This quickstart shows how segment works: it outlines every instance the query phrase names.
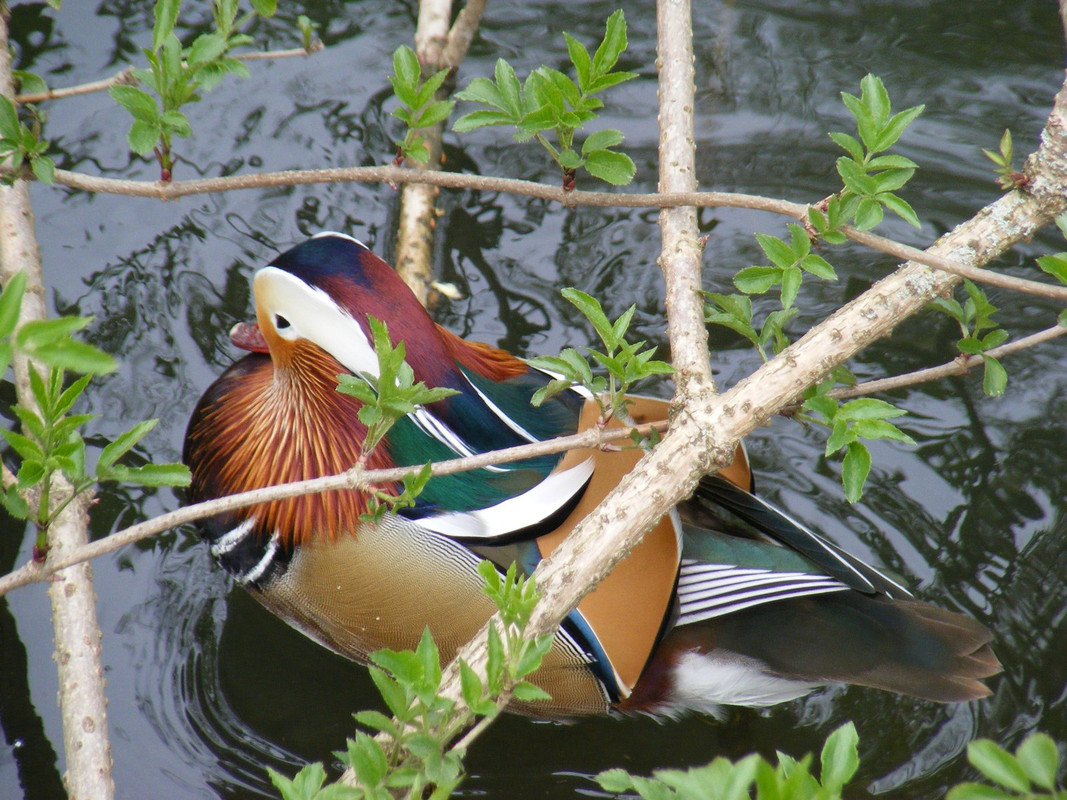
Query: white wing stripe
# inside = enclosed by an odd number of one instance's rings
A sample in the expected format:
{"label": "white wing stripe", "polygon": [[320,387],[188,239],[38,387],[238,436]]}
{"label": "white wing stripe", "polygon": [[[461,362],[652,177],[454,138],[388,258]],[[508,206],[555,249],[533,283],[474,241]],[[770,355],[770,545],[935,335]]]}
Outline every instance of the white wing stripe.
{"label": "white wing stripe", "polygon": [[709,598],[728,596],[735,596],[750,589],[761,587],[769,587],[773,588],[795,586],[827,586],[839,589],[843,585],[832,579],[820,579],[816,576],[805,579],[792,575],[769,575],[756,579],[741,579],[726,581],[712,585],[697,587],[683,591],[679,589],[679,596],[683,602],[696,602]]}
{"label": "white wing stripe", "polygon": [[685,608],[680,614],[678,625],[687,625],[738,612],[748,608],[768,603],[794,598],[831,593],[850,590],[842,585],[837,587],[801,588],[771,596],[759,596],[748,598],[737,598],[737,602],[728,604],[710,605],[692,609]]}
{"label": "white wing stripe", "polygon": [[535,524],[550,516],[572,499],[586,482],[593,471],[593,459],[588,459],[575,467],[550,475],[530,490],[489,507],[467,512],[454,512],[418,519],[417,524],[421,527],[451,537],[466,539],[489,539],[496,538]]}
{"label": "white wing stripe", "polygon": [[503,411],[483,392],[468,378],[464,376],[469,384],[485,404],[505,425],[518,435],[532,443],[542,441],[531,434]]}
{"label": "white wing stripe", "polygon": [[[444,444],[460,457],[479,455],[449,427],[424,408],[419,407],[409,416],[423,432]],[[495,466],[488,466],[483,469],[494,472],[507,472],[507,469]]]}

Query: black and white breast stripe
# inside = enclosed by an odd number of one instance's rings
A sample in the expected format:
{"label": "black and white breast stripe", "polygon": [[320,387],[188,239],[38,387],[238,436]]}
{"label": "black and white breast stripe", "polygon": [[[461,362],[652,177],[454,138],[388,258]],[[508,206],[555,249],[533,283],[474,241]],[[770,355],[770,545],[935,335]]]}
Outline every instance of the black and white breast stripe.
{"label": "black and white breast stripe", "polygon": [[710,564],[684,559],[681,566],[677,590],[680,604],[678,625],[692,624],[743,610],[758,605],[786,599],[844,591],[851,588],[829,576],[799,572],[778,572],[766,569],[741,568],[731,565]]}
{"label": "black and white breast stripe", "polygon": [[284,571],[288,567],[289,556],[280,546],[280,534],[276,531],[265,543],[257,536],[251,535],[257,524],[257,517],[250,516],[231,529],[211,540],[210,551],[224,569],[232,575],[237,583],[246,586],[254,586]]}

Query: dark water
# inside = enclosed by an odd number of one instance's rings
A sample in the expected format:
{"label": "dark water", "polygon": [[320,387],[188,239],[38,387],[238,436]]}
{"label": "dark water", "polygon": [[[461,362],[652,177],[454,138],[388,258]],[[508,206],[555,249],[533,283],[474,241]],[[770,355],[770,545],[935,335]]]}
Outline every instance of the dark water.
{"label": "dark water", "polygon": [[[930,600],[971,613],[992,626],[1005,670],[986,701],[947,707],[839,686],[767,712],[738,711],[725,723],[592,720],[568,726],[505,718],[472,751],[466,793],[499,797],[538,797],[596,793],[588,775],[614,765],[638,770],[703,763],[719,754],[808,752],[845,719],[857,722],[863,760],[859,785],[896,797],[934,797],[969,774],[963,754],[967,741],[985,735],[1012,746],[1035,728],[1067,741],[1067,526],[1062,511],[1067,479],[1067,364],[1061,345],[1050,344],[1010,359],[1011,385],[1001,400],[984,399],[978,378],[955,379],[900,395],[917,448],[874,445],[876,468],[866,497],[854,507],[842,500],[837,463],[822,460],[822,435],[782,420],[748,440],[762,490],[847,548],[901,571]],[[1051,0],[803,2],[696,2],[699,176],[704,187],[810,200],[832,191],[834,147],[824,133],[849,126],[838,92],[856,92],[865,72],[882,75],[898,108],[926,102],[927,110],[899,149],[922,166],[906,195],[926,224],[920,232],[894,221],[886,233],[922,245],[997,197],[990,166],[981,154],[1010,125],[1020,153],[1031,150],[1063,74],[1063,38]],[[95,562],[119,797],[258,797],[266,793],[265,764],[290,772],[306,760],[330,760],[352,728],[349,713],[377,702],[365,672],[319,649],[271,617],[221,575],[189,530],[180,530]],[[101,415],[94,431],[109,437],[148,416],[162,419],[145,446],[155,460],[177,459],[188,414],[201,390],[235,357],[225,331],[249,314],[249,276],[274,253],[323,228],[347,231],[388,255],[395,193],[384,186],[343,185],[245,192],[162,203],[36,187],[33,192],[51,303],[59,311],[94,315],[93,341],[122,357],[122,369],[92,387],[88,410]],[[655,263],[659,238],[653,212],[556,208],[534,200],[482,193],[445,193],[437,271],[467,298],[438,308],[438,320],[462,334],[533,355],[588,342],[591,337],[556,291],[569,284],[600,295],[613,315],[635,302],[641,336],[663,342],[662,284]],[[319,23],[328,49],[313,58],[254,65],[252,80],[226,82],[190,112],[196,137],[179,143],[178,179],[284,168],[384,163],[391,157],[386,77],[391,49],[413,35],[415,3],[300,3],[252,31],[261,47],[292,47],[295,14],[306,9]],[[47,599],[39,585],[0,600],[0,683],[5,741],[0,747],[0,797],[56,797],[63,765]],[[110,75],[150,39],[150,3],[103,0],[95,7],[69,1],[58,15],[37,3],[14,9],[19,63],[58,87]],[[521,75],[541,62],[561,66],[563,29],[591,43],[614,6],[604,3],[494,2],[460,80],[489,73],[498,54],[513,61]],[[47,132],[64,167],[117,177],[156,178],[153,167],[126,152],[126,113],[99,94],[50,104]],[[637,191],[654,189],[656,148],[653,4],[627,3],[631,44],[623,65],[641,75],[611,96],[605,122],[621,129],[638,168]],[[740,210],[705,210],[706,284],[723,289],[735,270],[759,259],[752,232],[784,233],[781,219]],[[853,367],[862,378],[900,372],[950,359],[954,328],[944,319],[925,314],[861,355]],[[447,141],[450,168],[555,182],[541,155],[492,130]],[[838,285],[805,287],[802,298],[812,323],[893,267],[892,259],[847,246],[830,254],[843,278]],[[169,491],[115,490],[103,494],[94,514],[95,537],[179,504]],[[1019,336],[1052,324],[1053,304],[993,291],[1003,324]],[[735,337],[712,330],[718,379],[727,386],[752,370],[757,360]],[[1034,256],[1067,248],[1049,232],[1006,258],[998,269],[1034,278]],[[0,539],[1,568],[27,559],[29,542],[9,520]],[[202,26],[209,16],[201,2],[185,18]]]}

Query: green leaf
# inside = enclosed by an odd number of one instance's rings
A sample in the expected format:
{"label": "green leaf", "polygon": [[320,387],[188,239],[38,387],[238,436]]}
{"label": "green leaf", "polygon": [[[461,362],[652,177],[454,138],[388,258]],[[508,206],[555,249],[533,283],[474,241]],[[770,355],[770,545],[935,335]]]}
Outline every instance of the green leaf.
{"label": "green leaf", "polygon": [[157,0],[154,9],[154,21],[152,50],[157,51],[163,46],[164,42],[173,32],[177,19],[180,4],[180,0]]}
{"label": "green leaf", "polygon": [[98,477],[102,480],[111,480],[148,487],[159,487],[168,486],[175,487],[188,486],[191,482],[191,474],[188,468],[184,464],[174,463],[148,464],[138,467],[127,467],[120,465],[116,465],[103,470],[98,467]]}
{"label": "green leaf", "polygon": [[19,94],[34,94],[47,92],[48,88],[46,82],[39,76],[35,74],[24,70],[14,69],[12,73],[17,85]]}
{"label": "green leaf", "polygon": [[784,309],[790,309],[796,298],[802,282],[802,271],[796,267],[790,267],[782,270],[781,301]]}
{"label": "green leaf", "polygon": [[891,118],[875,140],[872,152],[881,152],[894,145],[906,129],[924,110],[925,105],[919,105],[900,112]]}
{"label": "green leaf", "polygon": [[1030,792],[1030,782],[1024,769],[1014,757],[994,742],[986,739],[979,739],[968,744],[967,755],[971,764],[990,780],[1014,792],[1025,793]]}
{"label": "green leaf", "polygon": [[856,421],[851,430],[857,437],[870,440],[883,439],[898,441],[910,445],[915,445],[914,440],[892,423],[881,419],[867,419]]}
{"label": "green leaf", "polygon": [[1005,392],[1008,378],[1007,372],[998,359],[987,355],[983,355],[984,367],[983,386],[983,390],[986,395],[992,397],[1002,396]]}
{"label": "green leaf", "polygon": [[621,83],[634,79],[638,77],[637,73],[619,71],[598,77],[592,79],[586,90],[590,93],[598,93]]}
{"label": "green leaf", "polygon": [[78,373],[103,374],[114,371],[117,367],[117,362],[112,356],[91,345],[71,339],[67,339],[41,344],[30,348],[34,357],[46,365],[60,369],[73,371]]}
{"label": "green leaf", "polygon": [[227,52],[227,41],[217,33],[202,33],[195,39],[187,54],[186,59],[190,68],[194,70],[199,67],[219,59]]}
{"label": "green leaf", "polygon": [[484,77],[480,77],[472,80],[466,88],[456,93],[456,97],[461,100],[478,103],[489,106],[507,114],[510,120],[517,120],[522,116],[521,109],[516,112],[509,108],[503,94],[494,82]]}
{"label": "green leaf", "polygon": [[877,195],[879,202],[914,228],[921,228],[921,224],[916,213],[910,204],[906,201],[894,194],[888,192]]}
{"label": "green leaf", "polygon": [[256,13],[264,17],[271,17],[275,14],[277,6],[277,0],[251,0],[251,4]]}
{"label": "green leaf", "polygon": [[176,110],[168,110],[162,114],[159,121],[162,127],[173,135],[175,135],[186,138],[192,135],[192,129],[187,117],[183,112]]}
{"label": "green leaf", "polygon": [[621,794],[629,790],[632,784],[630,776],[626,771],[620,768],[614,768],[598,773],[595,777],[599,785],[606,791],[613,794]]}
{"label": "green leaf", "polygon": [[617,186],[625,185],[631,182],[637,169],[629,155],[608,150],[595,150],[587,154],[585,167],[591,175],[612,185]]}
{"label": "green leaf", "polygon": [[616,64],[620,55],[627,48],[627,31],[624,13],[621,9],[617,9],[608,19],[606,24],[605,37],[597,49],[592,59],[591,74],[595,77],[606,75]]}
{"label": "green leaf", "polygon": [[0,339],[9,337],[14,331],[17,324],[27,280],[24,269],[11,276],[0,295]]}
{"label": "green leaf", "polygon": [[420,128],[427,128],[445,120],[449,115],[454,105],[454,101],[447,101],[443,100],[433,102],[426,107],[418,117],[413,127]]}
{"label": "green leaf", "polygon": [[591,72],[591,60],[587,49],[569,34],[564,32],[564,36],[571,61],[575,68],[578,79],[578,85],[584,92],[589,83]]}
{"label": "green leaf", "polygon": [[901,188],[907,183],[914,174],[915,169],[889,169],[881,172],[873,176],[879,195],[882,193],[891,192]]}
{"label": "green leaf", "polygon": [[1040,787],[1051,791],[1055,788],[1055,784],[1058,772],[1059,754],[1056,744],[1051,737],[1042,733],[1034,733],[1027,737],[1016,751],[1016,759],[1031,781]]}
{"label": "green leaf", "polygon": [[848,444],[842,467],[842,481],[847,499],[852,503],[857,502],[862,496],[865,483],[871,468],[871,459],[870,452],[864,444],[854,440]]}
{"label": "green leaf", "polygon": [[877,186],[873,178],[868,175],[863,165],[848,157],[839,157],[835,162],[837,170],[846,188],[861,197],[873,196],[877,191]]}
{"label": "green leaf", "polygon": [[859,764],[858,747],[858,736],[855,726],[851,721],[836,729],[827,739],[821,754],[821,765],[820,780],[823,788],[832,794],[839,794],[858,769]]}
{"label": "green leaf", "polygon": [[829,137],[849,154],[854,161],[862,162],[864,155],[864,148],[855,138],[847,134],[839,132],[829,132]]}
{"label": "green leaf", "polygon": [[158,125],[135,119],[128,134],[128,143],[131,151],[141,156],[146,156],[152,153],[157,143],[160,133]]}
{"label": "green leaf", "polygon": [[66,339],[71,334],[86,327],[92,320],[87,317],[65,316],[56,318],[43,320],[32,320],[23,325],[16,334],[15,343],[17,347],[27,350],[34,350],[43,345]]}
{"label": "green leaf", "polygon": [[[403,723],[410,718],[409,709],[411,698],[400,683],[389,676],[384,670],[371,665],[368,669],[374,683],[387,706],[394,716]],[[371,654],[371,661],[375,660],[375,654]]]}
{"label": "green leaf", "polygon": [[585,160],[572,149],[566,148],[560,152],[557,160],[561,168],[566,169],[575,170],[585,164]]}
{"label": "green leaf", "polygon": [[32,460],[43,461],[45,457],[44,453],[39,444],[31,438],[10,430],[4,429],[0,429],[0,435],[18,454],[24,460]]}
{"label": "green leaf", "polygon": [[449,69],[442,69],[427,78],[417,92],[415,107],[421,107],[433,101],[437,92],[443,84],[449,73]]}
{"label": "green leaf", "polygon": [[779,238],[756,232],[755,237],[763,252],[774,265],[780,268],[787,268],[794,264],[798,257],[790,246]]}
{"label": "green leaf", "polygon": [[148,433],[155,428],[158,423],[158,419],[152,419],[139,423],[107,445],[101,453],[98,462],[98,468],[108,468],[128,452]]}
{"label": "green leaf", "polygon": [[18,112],[13,102],[8,97],[0,97],[0,138],[15,142],[21,140],[22,130],[22,125],[18,118]]}
{"label": "green leaf", "polygon": [[583,155],[596,150],[607,149],[616,146],[623,142],[624,136],[620,131],[613,129],[605,129],[593,133],[588,136],[582,146],[582,151]]}
{"label": "green leaf", "polygon": [[1038,257],[1036,260],[1039,266],[1043,271],[1057,279],[1060,283],[1067,284],[1067,253],[1060,253],[1058,254]]}
{"label": "green leaf", "polygon": [[984,784],[965,782],[952,787],[946,795],[945,800],[1017,800],[1017,796],[1002,789]]}
{"label": "green leaf", "polygon": [[469,113],[460,117],[453,123],[452,130],[458,133],[462,133],[488,126],[512,124],[516,121],[510,115],[503,112],[487,110],[482,110]]}
{"label": "green leaf", "polygon": [[385,779],[388,769],[388,763],[382,747],[373,738],[362,732],[357,732],[355,738],[349,741],[347,751],[351,765],[363,787],[372,788],[381,784]]}
{"label": "green leaf", "polygon": [[816,254],[809,254],[800,261],[800,265],[803,270],[819,278],[832,281],[837,280],[837,275],[832,266],[823,258]]}
{"label": "green leaf", "polygon": [[51,158],[45,157],[39,157],[31,159],[31,169],[36,178],[46,185],[50,185],[54,184],[55,174],[55,165]]}
{"label": "green leaf", "polygon": [[17,485],[12,485],[0,494],[0,502],[11,516],[17,519],[24,520],[29,516],[30,512],[29,505],[20,493]]}
{"label": "green leaf", "polygon": [[873,74],[867,74],[861,81],[861,91],[862,99],[877,124],[881,127],[887,121],[891,108],[889,95],[881,79]]}
{"label": "green leaf", "polygon": [[860,230],[869,230],[875,227],[882,221],[884,214],[882,206],[878,201],[872,198],[864,198],[860,202],[856,215],[854,223],[856,228]]}
{"label": "green leaf", "polygon": [[396,79],[393,85],[398,97],[409,106],[415,107],[416,88],[421,74],[421,68],[416,54],[411,48],[403,44],[393,51],[393,71]]}
{"label": "green leaf", "polygon": [[844,404],[838,412],[838,418],[852,420],[877,419],[891,419],[904,416],[907,412],[888,402],[873,398],[857,398]]}
{"label": "green leaf", "polygon": [[516,699],[523,702],[547,701],[552,699],[550,694],[539,687],[527,681],[521,681],[513,686],[513,694]]}
{"label": "green leaf", "polygon": [[520,85],[514,70],[509,63],[502,59],[498,59],[495,66],[495,79],[499,94],[503,101],[503,108],[517,118],[522,115],[522,95]]}
{"label": "green leaf", "polygon": [[392,736],[396,737],[399,733],[398,729],[392,718],[378,711],[369,710],[365,711],[356,712],[353,716],[357,723],[371,729],[386,733]]}
{"label": "green leaf", "polygon": [[829,421],[834,419],[838,410],[838,401],[834,398],[821,394],[807,398],[801,406],[805,409],[820,414]]}
{"label": "green leaf", "polygon": [[740,270],[734,277],[733,282],[737,289],[747,294],[763,294],[782,280],[782,271],[779,267],[759,266],[752,266]]}

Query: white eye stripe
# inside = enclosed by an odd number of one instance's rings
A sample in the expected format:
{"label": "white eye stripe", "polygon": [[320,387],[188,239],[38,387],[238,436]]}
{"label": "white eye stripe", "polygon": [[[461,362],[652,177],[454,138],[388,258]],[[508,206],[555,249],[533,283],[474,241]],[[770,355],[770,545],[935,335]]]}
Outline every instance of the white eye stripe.
{"label": "white eye stripe", "polygon": [[307,339],[332,355],[352,373],[376,376],[378,372],[378,362],[368,338],[360,325],[346,310],[339,307],[325,291],[310,285],[278,267],[268,266],[256,272],[253,286],[257,306],[266,312],[278,336],[288,341]]}

